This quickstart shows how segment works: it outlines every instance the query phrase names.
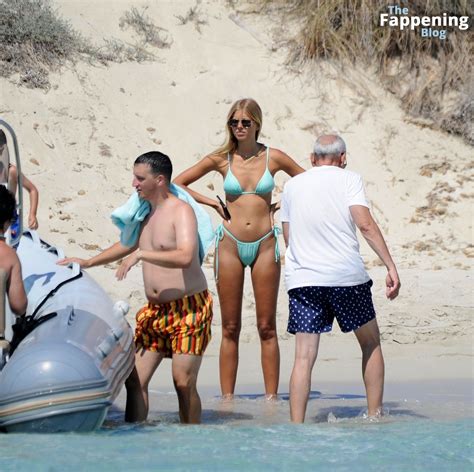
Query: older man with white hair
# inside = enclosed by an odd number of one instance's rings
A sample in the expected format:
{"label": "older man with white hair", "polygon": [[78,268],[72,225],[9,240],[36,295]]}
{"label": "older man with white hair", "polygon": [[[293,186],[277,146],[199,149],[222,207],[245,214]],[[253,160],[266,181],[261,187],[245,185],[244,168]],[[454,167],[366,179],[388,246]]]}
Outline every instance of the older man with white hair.
{"label": "older man with white hair", "polygon": [[290,180],[285,186],[281,206],[281,218],[287,250],[285,260],[285,279],[289,297],[289,313],[288,332],[296,335],[295,360],[290,382],[290,409],[292,422],[300,423],[304,421],[311,384],[311,374],[317,355],[321,333],[330,332],[335,317],[343,333],[354,331],[362,351],[362,370],[367,395],[368,415],[374,417],[381,415],[384,380],[384,362],[380,342],[380,336],[371,295],[372,281],[366,271],[360,254],[356,231],[356,226],[387,268],[386,285],[386,296],[391,300],[397,297],[400,286],[398,273],[380,230],[372,217],[366,200],[361,176],[346,169],[346,147],[341,137],[336,135],[322,135],[317,139],[311,159],[312,168]]}

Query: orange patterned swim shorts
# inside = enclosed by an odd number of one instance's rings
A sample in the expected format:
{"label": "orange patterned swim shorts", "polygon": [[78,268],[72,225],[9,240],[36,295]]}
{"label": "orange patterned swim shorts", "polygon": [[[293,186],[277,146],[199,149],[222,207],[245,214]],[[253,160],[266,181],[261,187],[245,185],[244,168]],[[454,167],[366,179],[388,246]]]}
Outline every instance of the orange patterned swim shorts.
{"label": "orange patterned swim shorts", "polygon": [[207,289],[202,292],[165,303],[156,305],[149,303],[139,310],[136,316],[135,343],[137,349],[143,349],[151,351],[165,353],[165,357],[172,357],[172,354],[185,354],[202,355],[206,348],[211,338],[212,307],[213,303],[211,295]]}

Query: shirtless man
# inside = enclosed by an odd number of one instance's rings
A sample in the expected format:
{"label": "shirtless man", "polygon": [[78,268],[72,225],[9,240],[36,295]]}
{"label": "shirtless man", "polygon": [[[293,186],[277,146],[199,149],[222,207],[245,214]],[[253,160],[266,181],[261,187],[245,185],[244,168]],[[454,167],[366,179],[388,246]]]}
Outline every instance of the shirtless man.
{"label": "shirtless man", "polygon": [[136,345],[135,368],[126,382],[127,396],[125,420],[130,422],[146,420],[149,408],[148,386],[153,374],[164,357],[172,357],[172,375],[179,402],[179,414],[182,423],[200,423],[201,403],[196,387],[197,377],[203,354],[211,337],[212,299],[207,289],[207,282],[200,266],[196,217],[190,206],[170,193],[169,187],[172,171],[172,165],[169,157],[159,152],[148,152],[135,159],[133,185],[140,198],[150,202],[151,210],[142,225],[138,243],[129,249],[118,242],[91,259],[66,258],[58,263],[78,262],[83,269],[115,261],[126,256],[116,274],[119,280],[125,278],[131,267],[142,261],[144,285],[148,302],[136,315],[135,341]]}
{"label": "shirtless man", "polygon": [[22,278],[20,261],[14,249],[7,245],[5,239],[5,234],[13,220],[16,203],[13,194],[7,190],[5,186],[0,185],[0,269],[6,272],[7,276],[6,281],[6,290],[10,307],[13,313],[17,315],[22,315],[26,312],[27,304],[27,298]]}

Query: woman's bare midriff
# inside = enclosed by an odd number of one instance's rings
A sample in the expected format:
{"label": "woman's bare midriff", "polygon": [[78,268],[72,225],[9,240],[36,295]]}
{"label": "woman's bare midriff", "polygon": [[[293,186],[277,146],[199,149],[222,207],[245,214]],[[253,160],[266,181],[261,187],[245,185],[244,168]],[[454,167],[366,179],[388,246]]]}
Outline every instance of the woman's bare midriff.
{"label": "woman's bare midriff", "polygon": [[250,242],[258,239],[267,233],[272,229],[272,225],[270,215],[270,207],[271,195],[266,196],[254,195],[242,195],[232,200],[230,196],[227,201],[227,206],[231,216],[231,223],[224,221],[224,225],[238,240]]}

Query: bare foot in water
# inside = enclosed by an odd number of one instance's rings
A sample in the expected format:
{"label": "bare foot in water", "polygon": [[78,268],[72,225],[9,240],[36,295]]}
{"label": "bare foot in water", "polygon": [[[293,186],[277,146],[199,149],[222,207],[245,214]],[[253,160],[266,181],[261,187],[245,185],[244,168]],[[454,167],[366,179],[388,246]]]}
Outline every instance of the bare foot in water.
{"label": "bare foot in water", "polygon": [[278,394],[266,394],[265,396],[265,400],[268,402],[277,402],[278,400]]}

